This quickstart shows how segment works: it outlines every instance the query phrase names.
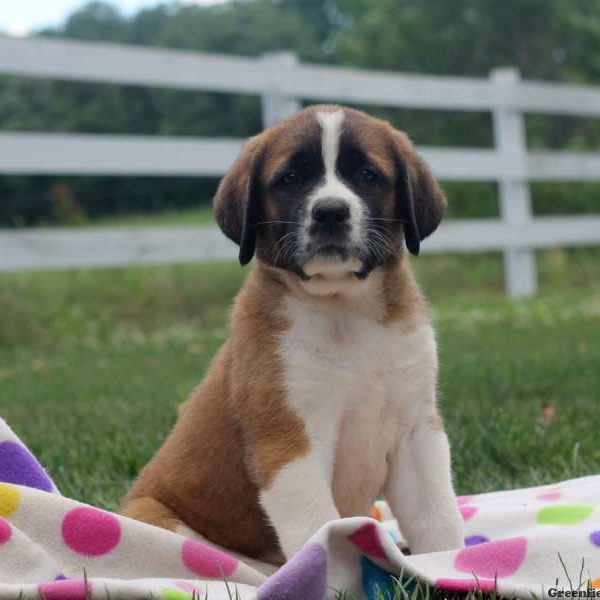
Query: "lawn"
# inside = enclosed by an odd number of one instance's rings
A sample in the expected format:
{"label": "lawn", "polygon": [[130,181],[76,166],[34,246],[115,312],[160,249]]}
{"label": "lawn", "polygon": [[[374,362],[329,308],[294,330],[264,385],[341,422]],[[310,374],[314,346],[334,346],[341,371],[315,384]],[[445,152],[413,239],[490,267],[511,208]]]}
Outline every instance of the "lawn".
{"label": "lawn", "polygon": [[[176,409],[203,374],[214,352],[226,337],[228,307],[246,272],[234,264],[193,265],[110,270],[9,274],[0,275],[0,412],[46,466],[64,494],[113,510],[137,472],[152,455],[175,420]],[[600,252],[582,249],[574,252],[554,251],[540,254],[541,291],[536,298],[513,303],[503,295],[501,263],[498,256],[461,256],[421,257],[413,262],[429,297],[439,336],[441,359],[440,396],[453,451],[456,488],[460,494],[529,485],[600,472],[600,410]],[[544,404],[553,406],[556,417],[543,424],[539,416]]]}
{"label": "lawn", "polygon": [[200,206],[192,209],[144,214],[140,214],[122,215],[114,217],[108,217],[83,222],[83,226],[91,227],[128,226],[136,227],[139,226],[145,226],[188,225],[200,225],[215,224],[211,203],[204,203]]}

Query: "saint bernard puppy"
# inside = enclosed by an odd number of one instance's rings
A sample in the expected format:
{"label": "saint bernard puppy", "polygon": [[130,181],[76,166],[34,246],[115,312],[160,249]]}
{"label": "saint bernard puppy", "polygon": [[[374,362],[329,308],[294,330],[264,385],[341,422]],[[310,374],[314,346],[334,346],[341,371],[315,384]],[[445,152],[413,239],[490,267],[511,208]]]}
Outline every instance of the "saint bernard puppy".
{"label": "saint bernard puppy", "polygon": [[236,299],[230,317],[230,335],[214,359],[206,375],[181,410],[175,426],[158,452],[143,470],[122,504],[123,515],[205,540],[232,553],[277,566],[291,557],[323,524],[341,517],[370,516],[372,504],[381,494],[387,499],[413,554],[459,548],[463,543],[463,527],[452,486],[449,443],[436,405],[437,354],[435,338],[424,301],[403,249],[418,255],[421,241],[437,228],[446,204],[444,194],[404,133],[357,110],[335,106],[311,106],[249,140],[213,199],[216,219],[226,236],[239,245],[239,261],[244,266],[256,255],[256,263]]}

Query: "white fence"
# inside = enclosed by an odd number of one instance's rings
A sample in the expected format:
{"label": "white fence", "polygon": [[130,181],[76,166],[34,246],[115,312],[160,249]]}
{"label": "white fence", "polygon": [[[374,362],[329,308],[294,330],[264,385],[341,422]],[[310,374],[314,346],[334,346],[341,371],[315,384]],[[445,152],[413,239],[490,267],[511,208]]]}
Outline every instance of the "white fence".
{"label": "white fence", "polygon": [[[492,112],[495,147],[488,149],[418,148],[441,180],[498,181],[501,219],[446,222],[422,249],[427,252],[504,251],[507,292],[513,297],[532,295],[536,290],[535,248],[588,245],[600,243],[600,216],[533,218],[528,182],[544,180],[600,180],[600,153],[530,152],[525,145],[524,112],[600,117],[600,88],[522,81],[515,69],[494,70],[488,79],[418,76],[300,64],[291,53],[275,53],[257,59],[113,45],[42,39],[0,38],[0,73],[36,77],[259,95],[262,100],[264,124],[270,124],[298,110],[301,100],[466,111]],[[223,175],[244,142],[236,139],[30,133],[0,132],[0,174],[34,174],[208,176]],[[234,258],[236,249],[213,228],[181,227],[92,229],[88,230],[24,230],[0,233],[0,270],[19,270],[163,263]]]}

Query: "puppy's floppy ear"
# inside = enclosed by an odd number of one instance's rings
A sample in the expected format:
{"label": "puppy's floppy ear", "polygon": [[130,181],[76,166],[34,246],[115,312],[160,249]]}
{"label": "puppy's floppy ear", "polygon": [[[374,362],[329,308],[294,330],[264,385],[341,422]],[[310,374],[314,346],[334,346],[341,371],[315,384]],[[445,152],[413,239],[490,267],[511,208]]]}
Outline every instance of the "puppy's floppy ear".
{"label": "puppy's floppy ear", "polygon": [[447,204],[445,195],[439,186],[433,174],[422,158],[418,155],[408,137],[402,132],[392,129],[392,134],[396,164],[397,176],[397,205],[400,219],[404,222],[404,235],[407,248],[414,255],[418,255],[420,250],[420,242],[435,231],[441,220]]}
{"label": "puppy's floppy ear", "polygon": [[255,226],[258,221],[260,206],[260,197],[259,166],[261,159],[263,140],[262,135],[257,135],[247,141],[241,153],[229,171],[221,181],[213,200],[213,209],[216,221],[221,229],[229,239],[239,245],[239,261],[241,265],[246,265],[253,258],[256,242]]}

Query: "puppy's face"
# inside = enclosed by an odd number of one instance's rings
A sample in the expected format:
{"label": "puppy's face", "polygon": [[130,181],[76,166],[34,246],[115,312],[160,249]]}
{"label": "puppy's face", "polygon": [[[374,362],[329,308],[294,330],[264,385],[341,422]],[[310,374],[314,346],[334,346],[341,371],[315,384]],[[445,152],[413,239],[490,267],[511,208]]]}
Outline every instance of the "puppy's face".
{"label": "puppy's face", "polygon": [[355,110],[332,106],[315,106],[304,110],[248,141],[239,158],[221,183],[214,200],[216,219],[225,234],[240,246],[240,263],[247,264],[256,251],[258,258],[272,266],[294,272],[304,280],[319,275],[353,274],[364,279],[375,268],[401,254],[403,239],[411,252],[418,255],[420,242],[437,227],[445,206],[445,198],[427,167],[417,155],[407,137],[386,123]]}

